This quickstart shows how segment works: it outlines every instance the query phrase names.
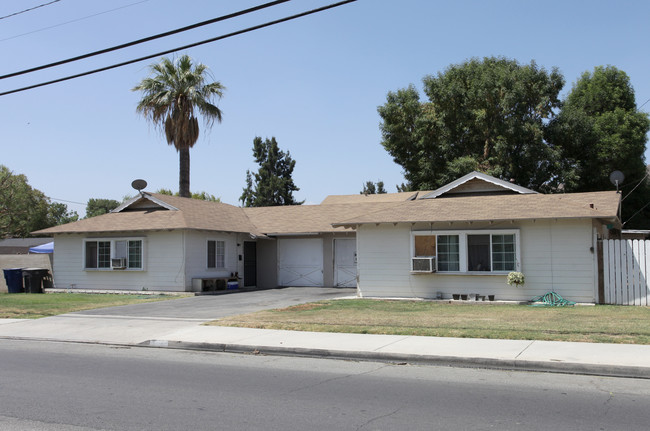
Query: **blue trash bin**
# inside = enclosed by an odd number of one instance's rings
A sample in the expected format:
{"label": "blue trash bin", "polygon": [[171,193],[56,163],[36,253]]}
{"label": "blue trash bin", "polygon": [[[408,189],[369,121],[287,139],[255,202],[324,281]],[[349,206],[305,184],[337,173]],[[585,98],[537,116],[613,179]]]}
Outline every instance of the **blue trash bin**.
{"label": "blue trash bin", "polygon": [[22,268],[11,268],[9,269],[4,269],[3,271],[8,290],[8,293],[19,293],[23,292],[23,285]]}

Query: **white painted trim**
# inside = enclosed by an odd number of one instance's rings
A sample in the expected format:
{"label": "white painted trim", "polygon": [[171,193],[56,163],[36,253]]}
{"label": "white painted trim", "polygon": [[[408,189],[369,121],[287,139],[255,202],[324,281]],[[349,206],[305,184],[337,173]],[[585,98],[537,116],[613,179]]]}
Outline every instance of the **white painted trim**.
{"label": "white painted trim", "polygon": [[[223,271],[227,267],[226,263],[227,259],[227,243],[223,238],[219,239],[215,237],[206,237],[205,240],[205,259],[204,261],[206,270],[211,271]],[[208,259],[209,255],[208,250],[210,240],[215,242],[215,267],[208,267]],[[217,252],[218,248],[218,242],[223,242],[223,266],[218,266]]]}
{"label": "white painted trim", "polygon": [[[81,255],[82,259],[82,271],[99,272],[103,271],[110,272],[114,271],[112,267],[104,268],[86,268],[86,242],[110,242],[110,259],[115,258],[115,249],[116,251],[115,243],[118,241],[141,241],[141,261],[142,265],[141,268],[128,268],[122,269],[119,271],[136,272],[146,271],[147,241],[147,237],[110,237],[98,238],[91,237],[87,238],[83,238],[82,245],[82,251]],[[127,245],[127,266],[128,264],[128,243]]]}
{"label": "white painted trim", "polygon": [[141,200],[148,200],[168,210],[177,211],[179,209],[157,198],[146,192],[143,192],[125,202],[110,212],[115,213],[120,212],[137,202]]}
{"label": "white painted trim", "polygon": [[[415,257],[414,236],[420,236],[435,235],[436,237],[440,235],[455,235],[459,236],[459,262],[460,266],[459,271],[438,271],[436,267],[436,274],[469,275],[501,275],[509,273],[511,270],[501,271],[469,271],[467,260],[468,253],[467,246],[467,236],[480,234],[485,235],[490,235],[490,257],[492,256],[492,235],[515,235],[515,271],[521,271],[521,250],[520,229],[501,229],[483,230],[478,229],[476,230],[417,230],[411,231],[410,250],[410,258]],[[438,265],[437,252],[438,242],[436,238],[436,266]],[[491,264],[493,264],[491,257]]]}
{"label": "white painted trim", "polygon": [[455,188],[473,179],[479,179],[521,194],[535,194],[539,193],[530,189],[510,183],[480,172],[474,171],[446,185],[417,199],[430,199],[435,198],[454,189]]}

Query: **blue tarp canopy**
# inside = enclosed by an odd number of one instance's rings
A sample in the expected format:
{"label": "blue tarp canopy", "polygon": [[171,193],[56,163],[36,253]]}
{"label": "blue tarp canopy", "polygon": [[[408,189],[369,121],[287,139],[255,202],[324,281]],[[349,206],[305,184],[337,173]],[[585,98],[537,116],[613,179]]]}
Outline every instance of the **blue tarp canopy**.
{"label": "blue tarp canopy", "polygon": [[51,242],[37,246],[29,248],[29,252],[32,253],[46,254],[47,253],[53,253],[54,249],[54,242]]}

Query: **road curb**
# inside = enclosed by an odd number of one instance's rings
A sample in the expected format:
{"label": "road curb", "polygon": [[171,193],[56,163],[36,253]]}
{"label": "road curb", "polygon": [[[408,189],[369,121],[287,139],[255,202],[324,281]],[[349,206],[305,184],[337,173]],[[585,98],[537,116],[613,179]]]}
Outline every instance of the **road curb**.
{"label": "road curb", "polygon": [[547,372],[565,374],[592,375],[612,377],[650,379],[650,367],[646,367],[558,362],[534,361],[515,359],[503,359],[472,357],[463,357],[360,351],[351,351],[293,347],[281,347],[218,343],[191,342],[160,340],[149,340],[137,345],[145,347],[208,351],[244,354],[255,354],[304,357],[383,362],[401,364],[415,364],[457,367],[539,372]]}

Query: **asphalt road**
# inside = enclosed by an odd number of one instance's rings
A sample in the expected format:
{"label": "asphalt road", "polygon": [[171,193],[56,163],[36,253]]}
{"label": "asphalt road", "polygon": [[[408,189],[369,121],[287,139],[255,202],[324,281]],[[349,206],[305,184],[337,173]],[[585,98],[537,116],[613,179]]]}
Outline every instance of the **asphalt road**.
{"label": "asphalt road", "polygon": [[187,319],[204,319],[208,320],[233,315],[249,313],[265,309],[278,308],[304,303],[346,296],[356,296],[356,288],[291,287],[277,289],[254,291],[246,291],[217,295],[203,295],[150,303],[138,304],[83,311],[73,314],[130,317],[153,317]]}
{"label": "asphalt road", "polygon": [[650,381],[534,373],[517,373],[483,370],[297,358],[239,355],[140,348],[122,348],[94,345],[5,340],[0,345],[0,430],[216,430],[512,430],[647,430],[650,422]]}

